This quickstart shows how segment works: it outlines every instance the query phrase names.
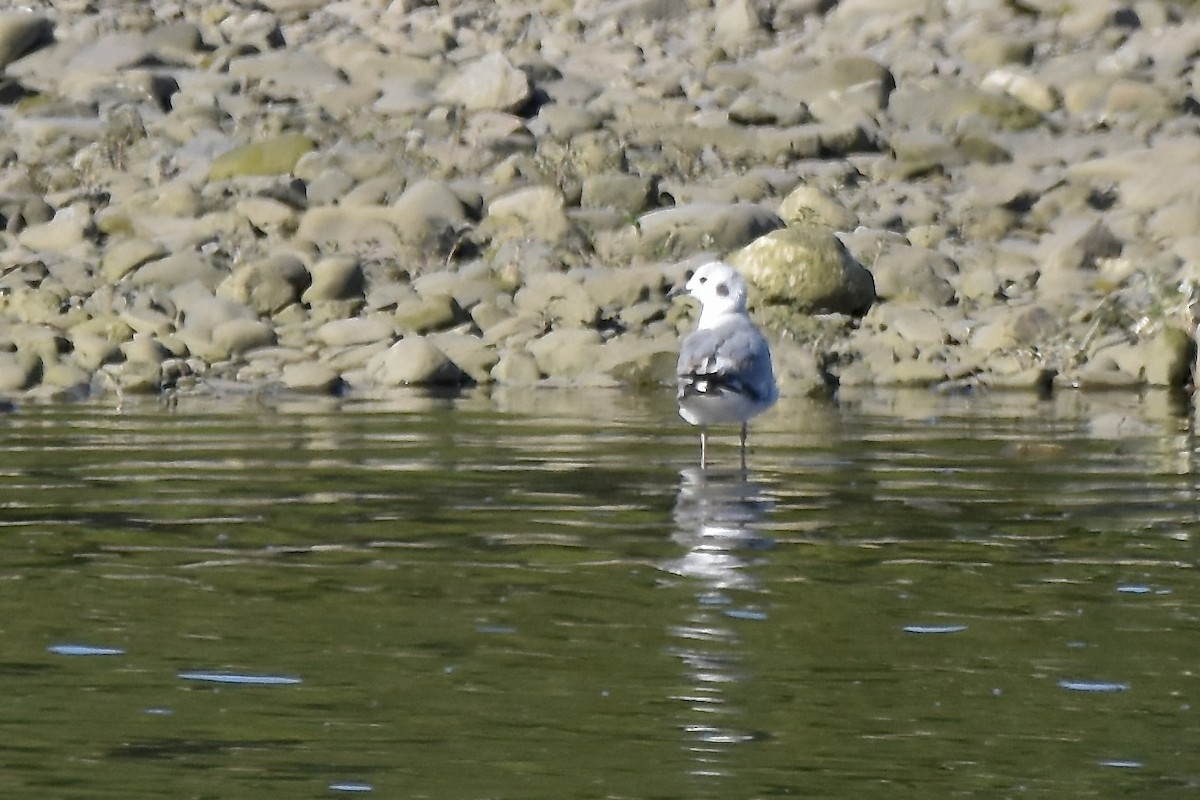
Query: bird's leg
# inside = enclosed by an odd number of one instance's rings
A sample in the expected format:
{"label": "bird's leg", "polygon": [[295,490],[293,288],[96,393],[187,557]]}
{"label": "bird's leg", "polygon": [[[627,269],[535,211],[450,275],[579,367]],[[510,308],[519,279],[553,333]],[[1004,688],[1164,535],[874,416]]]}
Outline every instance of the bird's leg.
{"label": "bird's leg", "polygon": [[700,466],[702,470],[706,469],[707,453],[707,431],[702,428],[700,432],[701,450],[701,462]]}
{"label": "bird's leg", "polygon": [[741,470],[744,474],[747,468],[746,461],[747,423],[743,422],[741,426],[740,443],[741,465]]}

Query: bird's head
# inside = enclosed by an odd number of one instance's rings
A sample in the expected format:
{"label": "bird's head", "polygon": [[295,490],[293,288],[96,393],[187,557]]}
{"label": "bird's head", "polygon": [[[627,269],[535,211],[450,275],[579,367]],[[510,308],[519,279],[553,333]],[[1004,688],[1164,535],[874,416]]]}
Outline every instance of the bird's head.
{"label": "bird's head", "polygon": [[746,312],[747,294],[747,286],[741,275],[729,265],[719,261],[713,261],[705,264],[695,270],[686,283],[686,292],[702,304],[702,316],[716,317],[730,313],[742,313]]}

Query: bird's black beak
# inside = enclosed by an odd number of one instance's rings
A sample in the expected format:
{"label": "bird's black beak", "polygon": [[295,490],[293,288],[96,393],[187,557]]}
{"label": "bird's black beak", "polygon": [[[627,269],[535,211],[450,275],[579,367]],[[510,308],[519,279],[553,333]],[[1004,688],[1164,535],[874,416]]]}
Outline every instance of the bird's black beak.
{"label": "bird's black beak", "polygon": [[672,286],[667,293],[667,298],[673,300],[684,296],[688,296],[687,283],[692,277],[695,271],[689,269],[682,278],[681,282]]}

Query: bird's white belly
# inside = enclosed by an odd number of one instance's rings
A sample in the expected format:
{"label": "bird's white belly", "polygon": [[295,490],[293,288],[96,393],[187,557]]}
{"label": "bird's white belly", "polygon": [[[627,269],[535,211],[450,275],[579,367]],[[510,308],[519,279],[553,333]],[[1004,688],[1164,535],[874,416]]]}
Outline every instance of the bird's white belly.
{"label": "bird's white belly", "polygon": [[770,403],[757,402],[746,396],[731,392],[717,394],[690,395],[680,401],[679,410],[681,418],[694,425],[705,426],[715,424],[742,423],[766,409]]}

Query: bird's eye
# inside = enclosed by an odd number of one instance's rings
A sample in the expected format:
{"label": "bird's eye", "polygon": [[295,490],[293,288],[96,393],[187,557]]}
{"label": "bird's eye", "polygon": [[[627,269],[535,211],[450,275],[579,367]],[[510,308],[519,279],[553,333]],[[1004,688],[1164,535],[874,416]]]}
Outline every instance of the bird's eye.
{"label": "bird's eye", "polygon": [[702,276],[698,278],[698,283],[702,284],[706,283],[708,277]]}

